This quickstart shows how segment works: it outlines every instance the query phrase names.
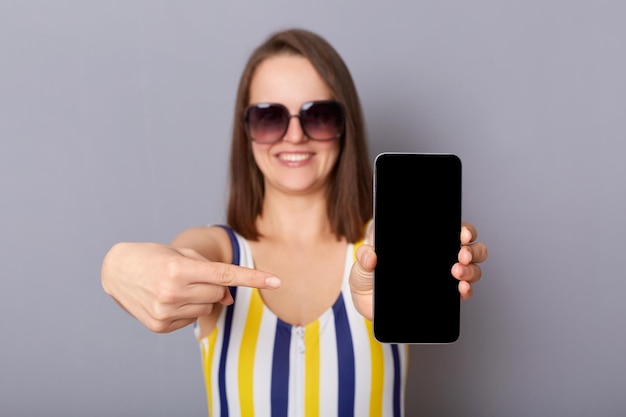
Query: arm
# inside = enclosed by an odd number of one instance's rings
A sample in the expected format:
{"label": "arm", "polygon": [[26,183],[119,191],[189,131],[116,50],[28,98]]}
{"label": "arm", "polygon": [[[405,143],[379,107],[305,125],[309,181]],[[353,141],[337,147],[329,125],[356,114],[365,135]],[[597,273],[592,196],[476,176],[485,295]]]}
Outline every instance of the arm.
{"label": "arm", "polygon": [[[481,270],[478,264],[485,261],[488,256],[486,245],[475,241],[477,234],[475,227],[468,223],[463,223],[461,230],[461,248],[458,255],[458,262],[454,264],[451,271],[453,276],[459,280],[459,290],[462,300],[470,298],[473,293],[472,284],[478,282],[481,277]],[[349,280],[354,304],[358,312],[370,321],[373,316],[373,288],[374,270],[377,260],[373,246],[365,242],[357,251],[356,260],[351,269]],[[366,242],[372,242],[371,233]]]}
{"label": "arm", "polygon": [[194,322],[197,318],[213,314],[217,306],[231,304],[233,300],[228,290],[229,286],[240,285],[270,289],[278,287],[280,281],[268,273],[247,268],[230,265],[231,254],[230,243],[226,232],[218,227],[205,227],[186,230],[176,237],[170,245],[155,243],[118,243],[111,248],[103,260],[101,278],[103,288],[118,304],[152,331],[163,333],[170,332]]}

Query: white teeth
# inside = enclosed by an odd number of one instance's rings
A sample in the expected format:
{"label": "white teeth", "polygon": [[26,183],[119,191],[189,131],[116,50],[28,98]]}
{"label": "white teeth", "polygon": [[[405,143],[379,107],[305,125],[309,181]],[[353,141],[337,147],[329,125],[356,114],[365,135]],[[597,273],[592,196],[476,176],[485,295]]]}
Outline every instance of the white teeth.
{"label": "white teeth", "polygon": [[292,162],[297,162],[305,160],[310,158],[310,154],[304,154],[300,153],[296,154],[287,154],[283,153],[279,155],[280,159],[285,161]]}

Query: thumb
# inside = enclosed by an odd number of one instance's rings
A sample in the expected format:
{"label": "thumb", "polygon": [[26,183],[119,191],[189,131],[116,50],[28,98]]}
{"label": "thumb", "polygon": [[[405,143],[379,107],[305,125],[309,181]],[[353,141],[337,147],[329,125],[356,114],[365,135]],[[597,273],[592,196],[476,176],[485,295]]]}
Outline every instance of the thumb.
{"label": "thumb", "polygon": [[356,261],[353,265],[350,275],[350,284],[352,291],[359,293],[370,293],[373,289],[373,274],[377,261],[376,254],[374,251],[372,246],[368,244],[363,244],[357,249],[356,256]]}
{"label": "thumb", "polygon": [[372,320],[373,316],[373,294],[374,270],[377,260],[375,251],[371,245],[364,244],[357,249],[356,258],[358,259],[354,263],[350,272],[350,288],[354,305],[358,312],[368,320]]}

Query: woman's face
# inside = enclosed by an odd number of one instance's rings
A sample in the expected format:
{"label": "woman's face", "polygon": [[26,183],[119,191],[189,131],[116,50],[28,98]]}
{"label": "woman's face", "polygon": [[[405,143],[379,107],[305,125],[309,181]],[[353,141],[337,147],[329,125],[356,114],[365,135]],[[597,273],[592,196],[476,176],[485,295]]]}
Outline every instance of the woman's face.
{"label": "woman's face", "polygon": [[[327,185],[328,179],[338,157],[340,148],[339,139],[324,141],[309,140],[303,132],[297,117],[291,117],[288,128],[282,139],[270,144],[252,142],[252,149],[255,160],[264,177],[266,193],[272,188],[282,192],[294,194],[304,194],[321,190]],[[252,79],[249,92],[250,104],[263,103],[279,103],[286,107],[291,115],[298,114],[303,104],[312,101],[329,100],[333,98],[329,88],[312,65],[306,58],[296,55],[278,55],[265,59],[257,68]]]}

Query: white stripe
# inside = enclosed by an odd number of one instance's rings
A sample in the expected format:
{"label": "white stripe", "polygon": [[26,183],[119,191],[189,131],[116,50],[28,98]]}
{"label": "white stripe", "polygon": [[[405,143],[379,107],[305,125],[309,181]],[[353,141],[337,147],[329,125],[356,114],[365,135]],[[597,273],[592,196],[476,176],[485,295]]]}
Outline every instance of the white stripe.
{"label": "white stripe", "polygon": [[[406,390],[404,389],[406,386],[407,372],[408,372],[407,368],[408,360],[409,360],[408,355],[408,345],[398,345],[399,352],[400,356],[401,388],[402,386],[401,393],[401,399],[400,397],[401,404],[405,404]],[[404,407],[401,407],[402,412],[402,416],[404,416]]]}
{"label": "white stripe", "polygon": [[301,336],[297,327],[292,325],[291,338],[289,350],[289,356],[290,364],[288,396],[289,400],[288,407],[288,416],[299,417],[304,416],[304,390],[297,390],[297,387],[304,387],[304,368],[305,370],[304,356],[300,352],[299,345]]}
{"label": "white stripe", "polygon": [[388,395],[383,395],[383,416],[393,416],[393,382],[394,374],[393,357],[391,345],[383,345],[384,365],[384,370],[385,388]]}

